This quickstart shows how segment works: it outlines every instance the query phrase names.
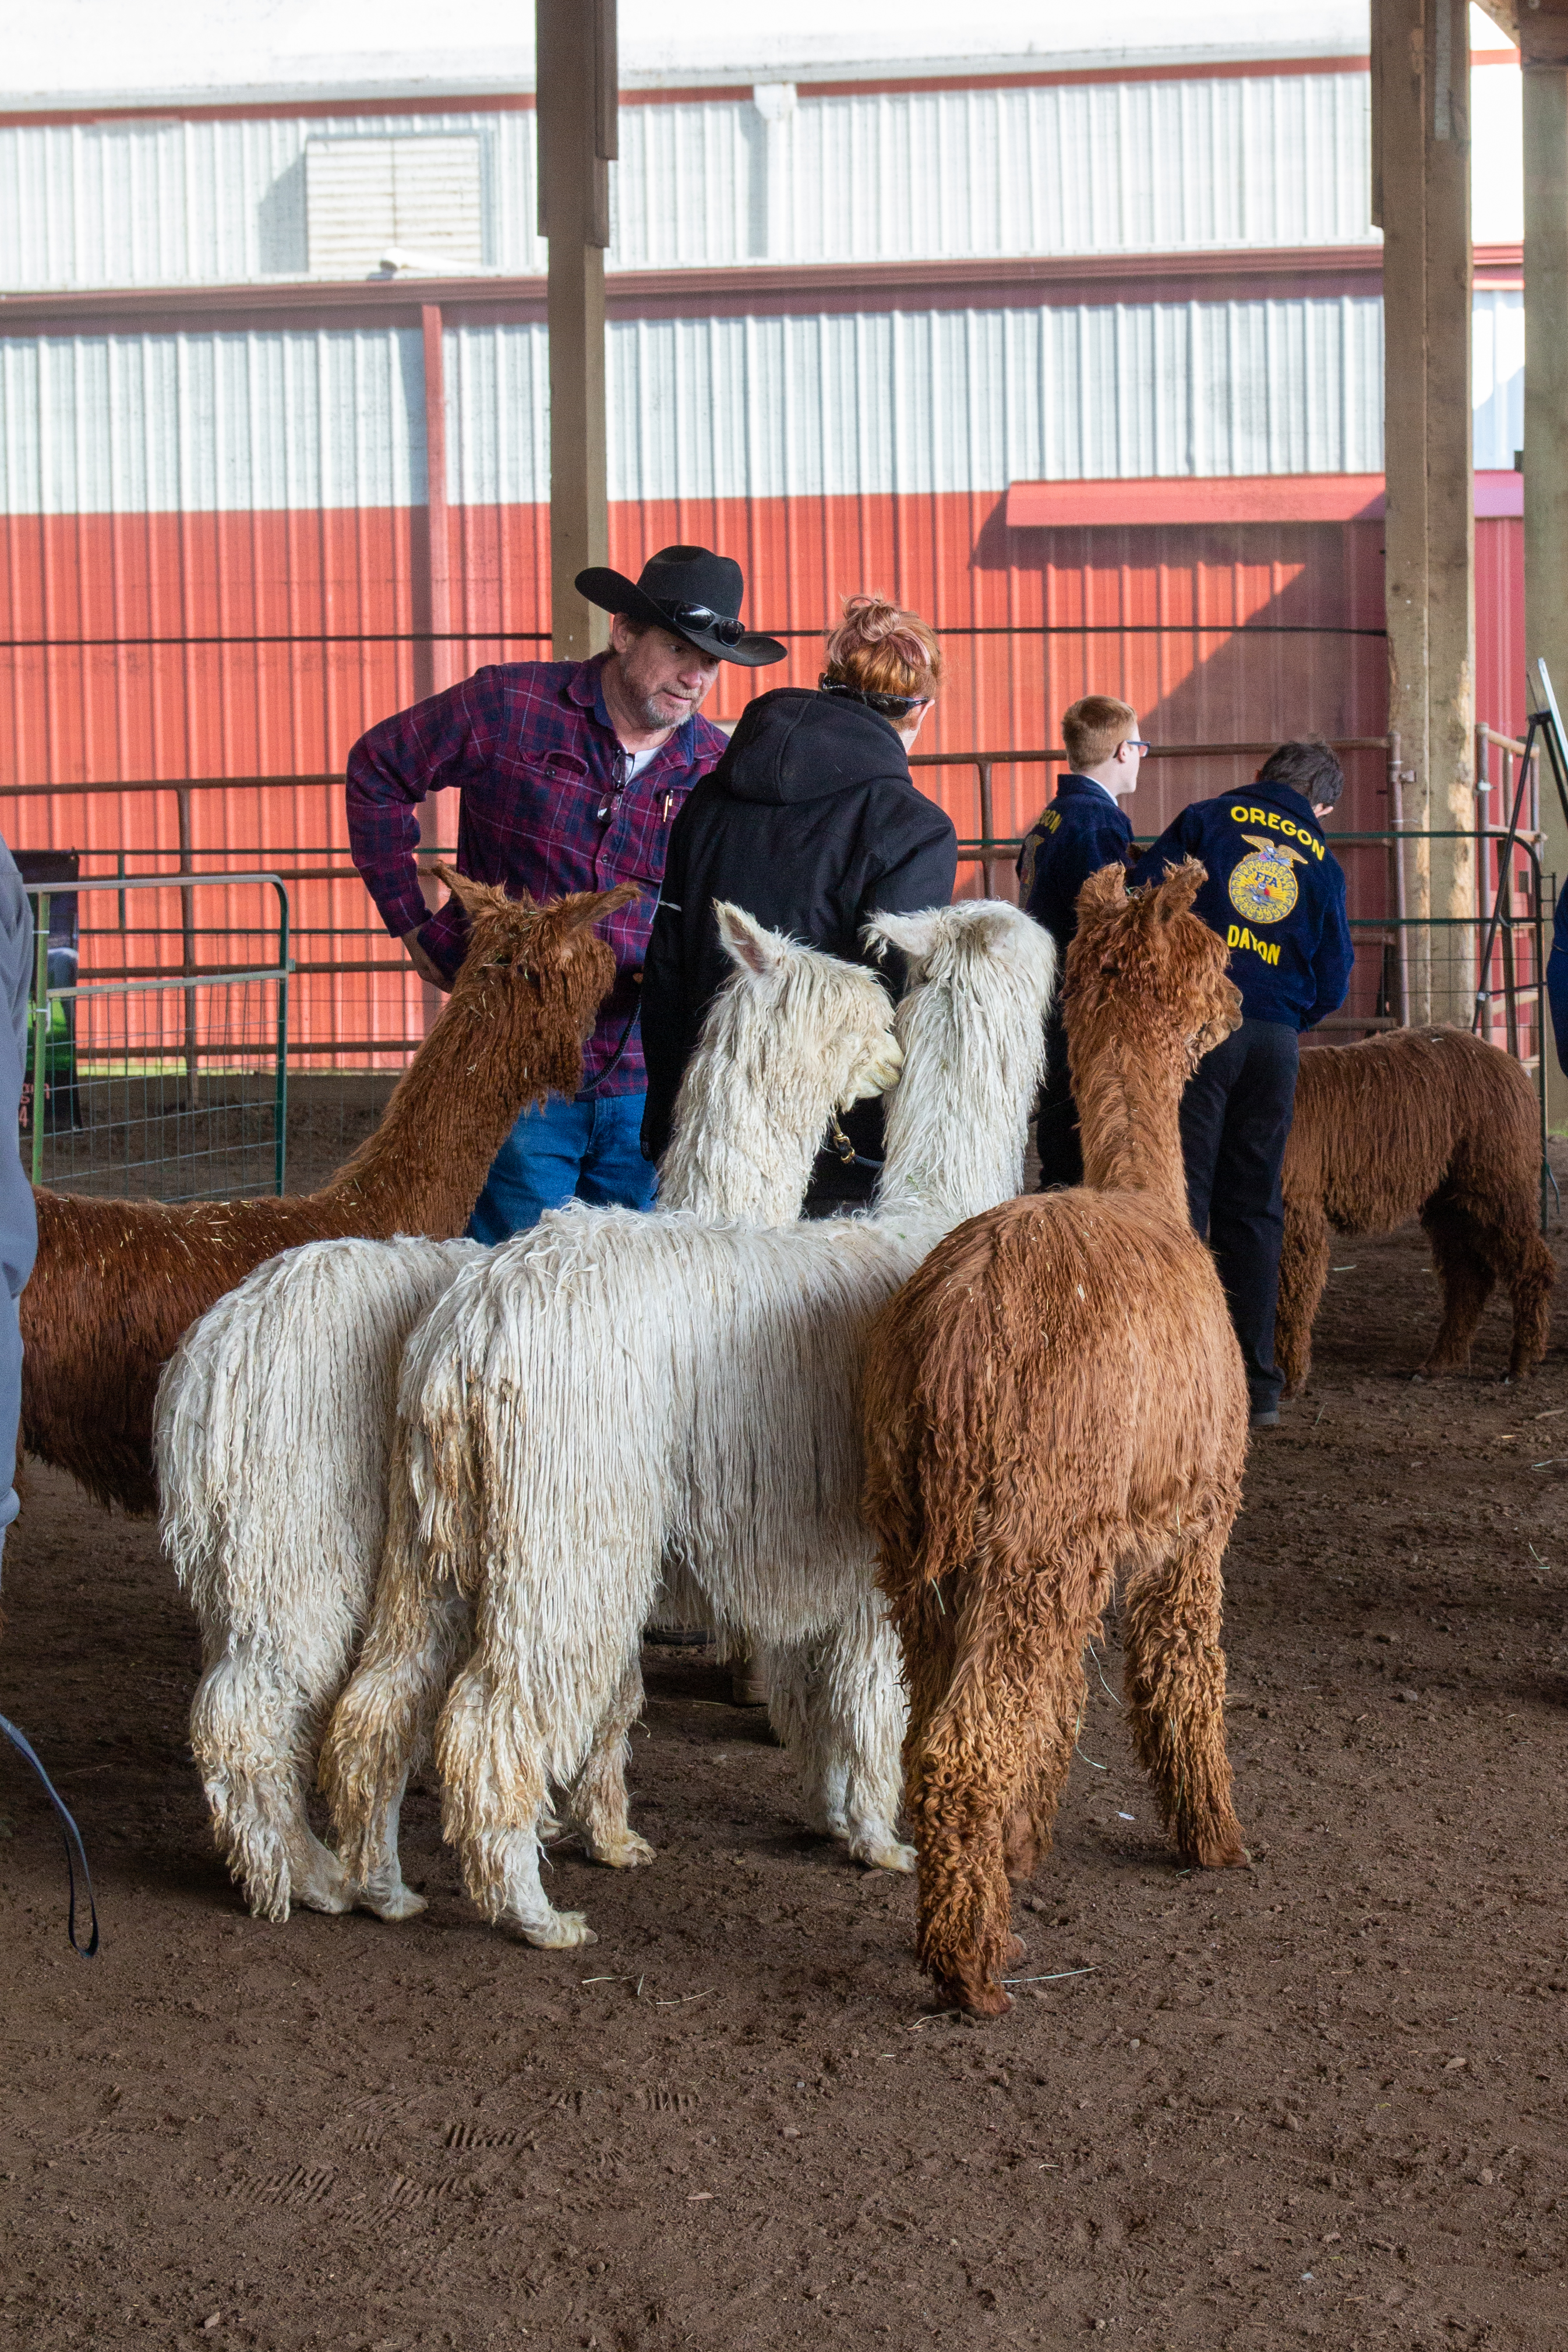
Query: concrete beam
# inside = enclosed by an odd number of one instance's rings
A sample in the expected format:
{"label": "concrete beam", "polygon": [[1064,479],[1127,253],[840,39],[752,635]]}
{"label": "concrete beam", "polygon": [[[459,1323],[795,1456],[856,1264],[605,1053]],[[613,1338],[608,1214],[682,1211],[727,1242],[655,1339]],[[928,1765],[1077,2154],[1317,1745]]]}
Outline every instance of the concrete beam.
{"label": "concrete beam", "polygon": [[607,643],[607,616],[578,595],[572,583],[579,571],[608,561],[604,253],[610,236],[608,164],[616,152],[616,0],[536,0],[539,229],[548,242],[547,299],[550,404],[552,625],[553,658],[578,661]]}
{"label": "concrete beam", "polygon": [[1473,1004],[1476,893],[1474,857],[1474,533],[1472,476],[1468,0],[1376,0],[1373,14],[1373,211],[1384,233],[1385,563],[1391,727],[1399,734],[1405,824],[1414,831],[1459,837],[1413,844],[1407,858],[1406,906],[1420,925],[1408,940],[1409,1020],[1468,1020]]}

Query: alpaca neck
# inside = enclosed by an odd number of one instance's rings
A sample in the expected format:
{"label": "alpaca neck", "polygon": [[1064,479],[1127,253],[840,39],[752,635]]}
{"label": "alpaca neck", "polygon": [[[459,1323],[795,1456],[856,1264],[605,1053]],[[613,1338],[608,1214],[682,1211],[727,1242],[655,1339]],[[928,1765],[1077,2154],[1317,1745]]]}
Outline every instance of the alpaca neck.
{"label": "alpaca neck", "polygon": [[1163,1062],[1113,1019],[1103,1036],[1077,1030],[1068,1013],[1069,1053],[1087,1188],[1150,1195],[1184,1220],[1186,1215],[1186,1189],[1180,1135],[1179,1108],[1185,1072]]}
{"label": "alpaca neck", "polygon": [[490,1166],[534,1087],[541,1058],[538,1003],[503,973],[496,981],[464,986],[462,976],[368,1139],[313,1198],[320,1206],[344,1213],[355,1233],[374,1235],[401,1232],[441,1237],[463,1232]]}
{"label": "alpaca neck", "polygon": [[933,1222],[941,1231],[1017,1194],[1022,1185],[1028,1116],[1039,1082],[1043,1060],[1042,1015],[1038,994],[998,973],[965,1001],[937,985],[918,987],[900,1007],[900,1034],[906,1055],[904,1074],[889,1099],[884,1168],[876,1200],[878,1220],[910,1215]]}
{"label": "alpaca neck", "polygon": [[740,990],[721,1000],[682,1077],[673,1117],[671,1139],[659,1170],[658,1206],[763,1225],[789,1224],[798,1217],[809,1184],[818,1144],[834,1107],[834,1088],[820,1072],[791,1066],[787,1055],[771,1055],[766,1067],[758,1050],[767,1040],[745,1024],[746,995]]}

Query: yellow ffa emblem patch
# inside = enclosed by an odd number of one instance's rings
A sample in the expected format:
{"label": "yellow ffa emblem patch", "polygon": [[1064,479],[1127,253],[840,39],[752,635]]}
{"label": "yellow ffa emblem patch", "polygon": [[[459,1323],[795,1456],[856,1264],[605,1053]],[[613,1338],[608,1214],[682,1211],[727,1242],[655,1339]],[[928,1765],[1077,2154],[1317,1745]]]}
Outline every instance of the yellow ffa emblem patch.
{"label": "yellow ffa emblem patch", "polygon": [[1293,909],[1299,898],[1299,884],[1293,870],[1294,864],[1307,862],[1300,853],[1260,835],[1243,835],[1252,852],[1237,865],[1229,877],[1228,893],[1233,906],[1253,922],[1270,924],[1284,920]]}

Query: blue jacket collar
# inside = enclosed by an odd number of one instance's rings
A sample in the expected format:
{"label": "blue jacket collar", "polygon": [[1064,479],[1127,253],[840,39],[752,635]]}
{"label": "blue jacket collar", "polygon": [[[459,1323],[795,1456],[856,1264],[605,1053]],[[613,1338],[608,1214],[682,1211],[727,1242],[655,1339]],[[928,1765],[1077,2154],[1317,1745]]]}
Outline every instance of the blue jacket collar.
{"label": "blue jacket collar", "polygon": [[1072,797],[1093,796],[1120,811],[1120,803],[1117,797],[1096,781],[1074,772],[1066,772],[1058,776],[1057,797],[1066,796]]}

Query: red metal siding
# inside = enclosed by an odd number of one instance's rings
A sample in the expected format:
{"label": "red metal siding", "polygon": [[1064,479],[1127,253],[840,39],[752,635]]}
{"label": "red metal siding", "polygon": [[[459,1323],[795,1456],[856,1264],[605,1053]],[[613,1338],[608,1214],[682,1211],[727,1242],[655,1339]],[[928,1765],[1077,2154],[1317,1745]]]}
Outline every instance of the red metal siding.
{"label": "red metal siding", "polygon": [[[447,520],[451,646],[409,642],[431,623],[429,525],[424,509],[12,519],[0,529],[0,637],[53,643],[0,653],[8,692],[0,740],[0,783],[59,785],[52,797],[0,802],[0,824],[15,845],[172,856],[179,841],[173,797],[73,796],[72,782],[192,776],[280,779],[193,796],[193,845],[247,864],[347,847],[339,785],[282,779],[337,776],[353,738],[377,718],[484,661],[544,653],[526,634],[547,625],[548,519],[543,508],[454,508]],[[753,691],[816,677],[823,630],[848,590],[877,587],[927,614],[943,635],[949,680],[921,749],[1002,752],[1051,743],[1068,702],[1091,689],[1123,694],[1155,743],[1259,741],[1314,730],[1336,738],[1379,735],[1387,722],[1380,521],[1007,527],[1001,496],[961,494],[758,501],[679,501],[620,505],[611,512],[611,561],[632,573],[658,544],[694,539],[735,553],[748,572],[748,614],[758,625],[795,632],[787,662],[763,674],[724,669],[711,708],[732,720]],[[1478,522],[1478,712],[1513,732],[1523,726],[1521,523],[1506,516]],[[400,973],[314,978],[296,997],[296,1035],[400,1035],[417,999]],[[1141,832],[1163,824],[1185,799],[1247,782],[1252,761],[1157,761],[1134,807]],[[308,881],[294,893],[303,960],[331,952],[310,934],[367,919],[358,884]],[[1051,788],[1040,767],[996,769],[994,823],[1003,835],[1028,825]],[[1379,755],[1352,754],[1344,829],[1380,830],[1387,821]],[[982,829],[973,770],[923,772],[968,839]],[[1362,858],[1358,911],[1382,912],[1382,861]]]}

